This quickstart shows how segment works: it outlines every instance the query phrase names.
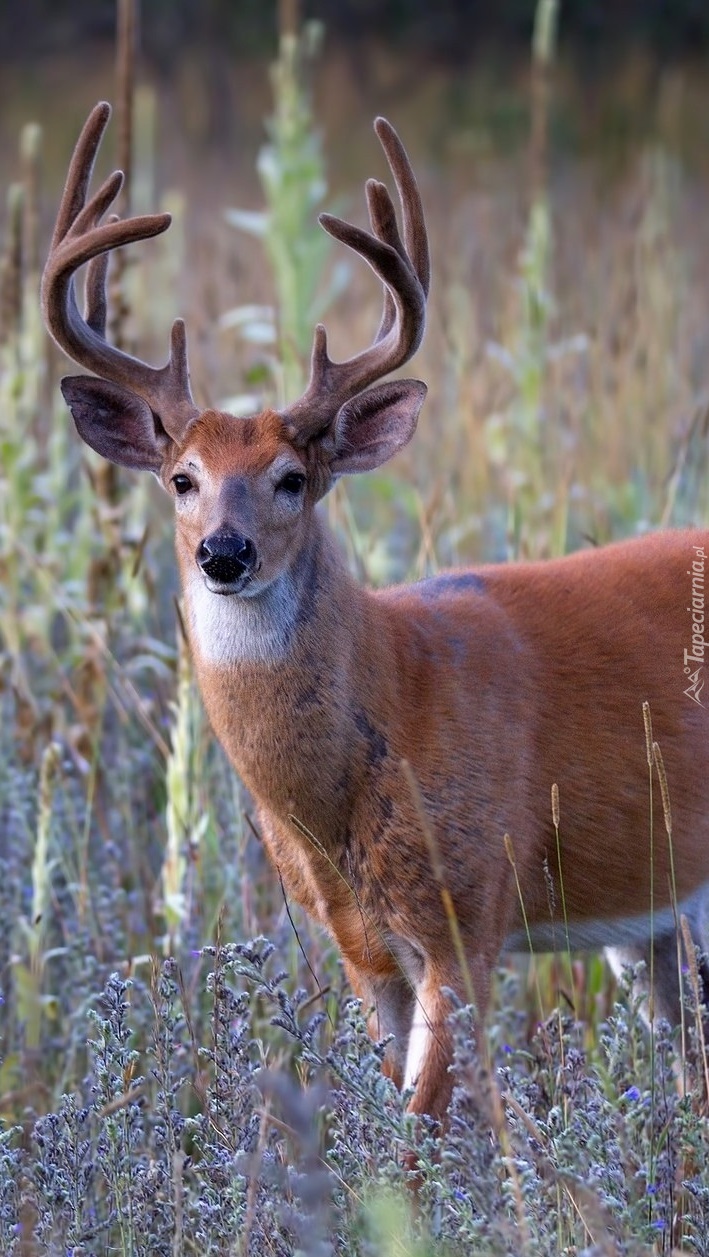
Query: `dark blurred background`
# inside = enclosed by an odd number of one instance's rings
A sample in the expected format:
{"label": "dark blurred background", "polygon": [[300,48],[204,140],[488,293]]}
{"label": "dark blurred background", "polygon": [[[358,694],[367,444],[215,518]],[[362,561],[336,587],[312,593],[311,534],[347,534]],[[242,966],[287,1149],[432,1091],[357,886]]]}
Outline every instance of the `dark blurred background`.
{"label": "dark blurred background", "polygon": [[[535,6],[534,0],[436,0],[367,0],[310,0],[302,5],[302,16],[322,19],[333,37],[355,44],[375,38],[446,61],[461,61],[479,44],[494,45],[510,53],[528,48]],[[629,48],[641,44],[663,61],[701,54],[709,43],[709,4],[703,0],[565,0],[561,33],[561,48],[578,56],[585,66],[603,68]],[[144,6],[142,40],[144,54],[166,69],[175,50],[186,43],[218,44],[234,57],[268,51],[272,46],[278,20],[278,5],[260,0],[152,0]],[[115,0],[2,0],[0,7],[0,58],[9,60],[113,38],[115,23]]]}

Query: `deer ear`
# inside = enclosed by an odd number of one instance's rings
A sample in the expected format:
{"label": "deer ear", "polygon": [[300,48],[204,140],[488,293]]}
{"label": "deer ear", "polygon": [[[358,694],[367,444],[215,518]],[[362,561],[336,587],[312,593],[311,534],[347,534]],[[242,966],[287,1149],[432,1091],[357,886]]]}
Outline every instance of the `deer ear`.
{"label": "deer ear", "polygon": [[116,384],[91,376],[70,376],[61,380],[61,391],[71,411],[78,433],[87,444],[106,459],[122,466],[139,470],[159,471],[169,439],[158,427],[151,409],[143,399]]}
{"label": "deer ear", "polygon": [[415,431],[419,413],[427,392],[426,384],[415,380],[395,380],[380,385],[358,395],[344,404],[336,416],[333,434],[335,451],[329,467],[333,475],[348,474],[370,471],[380,466],[408,443]]}

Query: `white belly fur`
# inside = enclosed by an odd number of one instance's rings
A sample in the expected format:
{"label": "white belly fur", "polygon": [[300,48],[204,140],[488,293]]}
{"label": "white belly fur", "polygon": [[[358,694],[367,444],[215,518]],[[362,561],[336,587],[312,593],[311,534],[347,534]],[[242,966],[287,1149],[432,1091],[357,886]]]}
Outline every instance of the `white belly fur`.
{"label": "white belly fur", "polygon": [[[601,919],[578,922],[569,922],[569,947],[571,951],[597,950],[607,947],[620,947],[649,941],[651,930],[651,916],[647,913],[626,918]],[[567,940],[563,920],[556,919],[553,929],[551,923],[538,924],[530,929],[532,949],[539,953],[552,951],[563,952],[567,950]],[[701,889],[677,906],[677,918],[684,914],[692,919],[703,900],[707,900],[705,912],[709,913],[709,884],[705,884]],[[674,929],[675,920],[673,908],[669,906],[655,911],[652,929],[655,937]],[[507,952],[529,952],[529,944],[525,930],[517,930],[506,938],[502,949]]]}

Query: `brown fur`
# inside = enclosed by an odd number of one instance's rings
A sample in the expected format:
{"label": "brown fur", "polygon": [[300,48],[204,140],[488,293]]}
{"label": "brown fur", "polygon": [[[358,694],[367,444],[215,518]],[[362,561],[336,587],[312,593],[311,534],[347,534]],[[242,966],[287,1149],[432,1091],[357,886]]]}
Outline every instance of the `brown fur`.
{"label": "brown fur", "polygon": [[[387,985],[397,1014],[379,1019],[378,1031],[399,1033],[413,1012],[415,978],[402,974],[396,948],[403,939],[416,949],[420,970],[419,993],[434,1029],[413,1107],[441,1115],[449,1098],[446,1004],[439,987],[463,987],[422,827],[400,761],[408,760],[419,784],[463,936],[481,1015],[488,1001],[491,972],[506,936],[523,924],[503,837],[511,834],[529,923],[549,922],[545,865],[559,882],[550,800],[552,782],[560,785],[563,885],[570,919],[624,918],[649,911],[649,793],[642,702],[648,700],[672,795],[676,879],[680,900],[708,877],[709,729],[706,710],[684,695],[683,651],[689,640],[687,568],[697,545],[709,552],[707,532],[668,532],[544,563],[493,566],[465,573],[372,594],[354,583],[311,505],[292,562],[316,573],[312,605],[286,659],[278,664],[211,665],[192,637],[197,676],[214,730],[257,802],[266,845],[290,893],[332,933],[343,953],[355,988],[374,1006]],[[193,434],[202,459],[219,456],[219,476],[253,472],[251,460],[268,440],[273,459],[281,443],[267,415],[262,440],[242,446],[237,423],[223,445],[206,423]],[[656,822],[655,904],[668,903],[668,845]],[[183,575],[193,566],[196,534],[178,530],[178,555]],[[267,551],[270,540],[265,518],[256,543]],[[405,1051],[398,1047],[393,1072],[400,1078]],[[291,821],[294,816],[314,836],[315,844]],[[654,814],[663,815],[657,789]]]}

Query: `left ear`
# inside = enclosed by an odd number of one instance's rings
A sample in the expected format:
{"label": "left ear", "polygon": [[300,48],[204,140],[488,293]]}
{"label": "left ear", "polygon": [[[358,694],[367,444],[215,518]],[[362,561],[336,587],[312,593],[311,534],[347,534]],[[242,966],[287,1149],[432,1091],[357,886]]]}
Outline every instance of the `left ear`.
{"label": "left ear", "polygon": [[426,384],[415,380],[396,380],[382,384],[356,396],[341,407],[335,419],[330,438],[334,447],[330,470],[333,476],[370,471],[382,465],[409,442],[415,431],[419,413],[427,392]]}

